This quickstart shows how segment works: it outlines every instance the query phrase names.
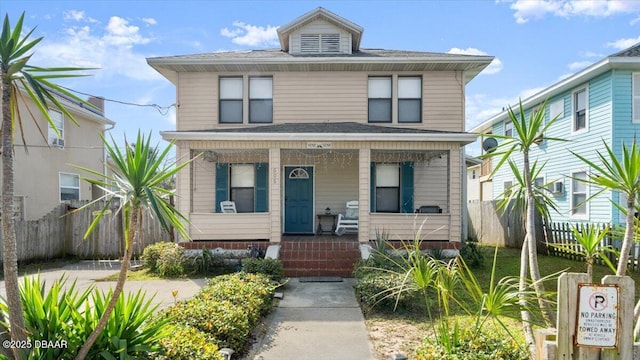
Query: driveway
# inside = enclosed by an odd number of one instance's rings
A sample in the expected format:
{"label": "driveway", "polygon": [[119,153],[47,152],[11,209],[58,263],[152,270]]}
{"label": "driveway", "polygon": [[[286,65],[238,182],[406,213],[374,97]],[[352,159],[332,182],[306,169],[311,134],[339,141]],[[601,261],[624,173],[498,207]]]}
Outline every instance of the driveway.
{"label": "driveway", "polygon": [[[57,268],[42,270],[40,272],[40,277],[49,285],[64,275],[69,283],[76,281],[78,289],[84,289],[92,285],[106,292],[111,288],[115,287],[116,281],[96,281],[118,272],[120,269],[120,261],[113,261],[97,260],[95,261],[82,261],[70,263]],[[135,292],[141,289],[147,293],[147,297],[155,295],[153,302],[163,308],[173,305],[175,301],[184,300],[189,298],[196,294],[206,283],[207,279],[172,279],[170,280],[161,280],[127,281],[124,288],[124,292]],[[3,279],[0,282],[0,295],[5,297],[6,291]],[[172,292],[176,290],[178,291],[177,297],[174,299]],[[33,276],[36,274],[29,274],[26,276]],[[20,280],[24,277],[20,275]]]}

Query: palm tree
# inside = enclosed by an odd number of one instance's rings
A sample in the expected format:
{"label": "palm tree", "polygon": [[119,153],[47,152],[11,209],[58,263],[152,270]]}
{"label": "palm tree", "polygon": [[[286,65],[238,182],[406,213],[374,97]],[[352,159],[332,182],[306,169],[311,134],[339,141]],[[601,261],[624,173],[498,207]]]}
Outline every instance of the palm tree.
{"label": "palm tree", "polygon": [[[509,105],[508,115],[515,131],[514,137],[508,136],[493,135],[493,137],[504,140],[496,147],[482,157],[494,157],[499,159],[490,176],[492,178],[505,162],[509,162],[511,168],[519,182],[522,183],[519,204],[524,208],[525,218],[525,238],[523,242],[521,257],[520,280],[520,288],[523,292],[526,286],[527,273],[529,272],[538,300],[541,309],[548,326],[555,326],[555,316],[550,310],[544,295],[544,286],[542,282],[537,259],[535,219],[535,210],[541,200],[552,202],[550,198],[535,196],[539,193],[533,185],[532,174],[540,172],[544,165],[538,167],[537,162],[531,163],[530,158],[530,150],[539,144],[541,140],[554,141],[564,141],[558,138],[551,138],[544,136],[547,130],[556,121],[558,117],[553,118],[545,124],[545,117],[546,101],[541,105],[539,111],[531,111],[528,120],[525,116],[525,112],[521,100],[516,113]],[[533,342],[533,332],[530,314],[527,310],[522,310],[524,332],[528,342]],[[510,159],[511,155],[521,152],[523,159],[522,171]],[[525,302],[523,298],[522,308],[527,309]]]}
{"label": "palm tree", "polygon": [[[19,128],[22,136],[23,125],[19,110],[19,104],[27,99],[26,94],[33,101],[52,127],[58,131],[48,112],[49,107],[57,108],[68,118],[77,124],[74,118],[57,99],[55,94],[60,93],[72,99],[87,104],[86,102],[49,80],[81,76],[71,72],[89,69],[79,68],[44,68],[28,65],[32,54],[28,54],[43,38],[29,39],[35,29],[23,35],[22,30],[24,16],[23,12],[12,30],[8,16],[5,15],[0,41],[0,74],[2,86],[2,197],[1,204],[4,272],[11,336],[13,340],[26,340],[26,336],[18,282],[16,239],[13,207],[14,189],[13,149],[14,129]],[[18,356],[16,348],[13,355]],[[31,117],[35,121],[32,113]]]}
{"label": "palm tree", "polygon": [[[130,145],[125,138],[125,150],[120,150],[117,146],[110,144],[102,137],[106,151],[114,164],[109,166],[113,175],[105,179],[104,174],[90,169],[77,167],[97,177],[97,179],[83,179],[99,187],[105,192],[104,196],[82,207],[81,209],[104,200],[104,204],[85,234],[85,238],[93,231],[104,215],[108,214],[112,205],[117,206],[116,213],[121,212],[124,217],[125,252],[121,266],[119,276],[113,293],[104,313],[76,357],[77,360],[84,359],[97,338],[104,328],[123,289],[133,250],[133,244],[138,243],[141,230],[143,213],[147,212],[157,219],[165,230],[174,227],[183,238],[189,238],[185,225],[188,221],[184,216],[175,210],[168,200],[169,195],[173,195],[173,190],[167,190],[162,186],[165,181],[173,177],[176,173],[189,164],[189,160],[178,165],[172,163],[168,164],[165,160],[171,149],[171,144],[160,153],[156,147],[151,147],[151,134],[145,138],[139,131],[135,143]],[[111,141],[115,143],[112,137]]]}

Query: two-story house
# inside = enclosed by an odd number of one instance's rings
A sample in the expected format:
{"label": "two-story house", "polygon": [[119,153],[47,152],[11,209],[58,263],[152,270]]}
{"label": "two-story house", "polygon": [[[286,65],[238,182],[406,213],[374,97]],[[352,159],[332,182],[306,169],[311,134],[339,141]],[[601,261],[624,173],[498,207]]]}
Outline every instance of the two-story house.
{"label": "two-story house", "polygon": [[102,191],[81,181],[80,177],[84,175],[71,164],[103,172],[105,168],[105,153],[100,135],[112,127],[116,123],[104,116],[104,100],[93,96],[88,101],[96,107],[90,106],[56,93],[57,98],[75,118],[77,125],[56,108],[49,108],[49,114],[59,132],[57,133],[26,93],[20,105],[24,135],[23,138],[16,129],[15,141],[14,176],[15,210],[17,219],[36,220],[47,214],[62,202],[73,200],[91,200],[100,196]]}
{"label": "two-story house", "polygon": [[[601,190],[575,179],[585,179],[590,171],[589,167],[570,152],[577,153],[596,163],[601,163],[595,151],[607,154],[603,142],[609,144],[618,158],[621,158],[622,143],[630,145],[640,133],[640,43],[605,58],[522,101],[526,117],[533,111],[537,111],[542,103],[547,99],[546,120],[559,117],[544,136],[563,139],[567,142],[543,141],[531,151],[532,161],[537,159],[540,164],[546,162],[546,167],[535,181],[537,185],[548,184],[546,189],[558,206],[560,213],[552,212],[550,220],[560,222],[588,222],[620,224],[624,222],[624,216],[612,202],[625,202],[617,192],[607,191],[587,202],[584,201]],[[492,180],[487,177],[492,171],[491,161],[488,159],[482,164],[480,174],[482,200],[491,200],[500,196],[515,180],[508,166],[498,170]],[[495,134],[511,136],[515,131],[507,113],[503,111],[474,128],[470,131],[482,134],[485,138]],[[519,165],[522,159],[518,153],[513,158]],[[514,103],[513,108],[517,111],[518,106]]]}
{"label": "two-story house", "polygon": [[[189,233],[193,240],[263,240],[279,244],[285,235],[315,234],[325,213],[345,213],[347,201],[358,201],[358,241],[364,243],[376,238],[376,232],[386,231],[391,240],[414,238],[414,233],[425,219],[422,235],[433,247],[458,248],[461,241],[464,145],[475,141],[476,135],[465,132],[465,85],[492,61],[493,57],[360,48],[363,27],[322,8],[318,8],[278,28],[280,49],[213,53],[149,58],[148,63],[176,86],[177,120],[176,130],[161,132],[162,138],[176,142],[177,159],[185,160],[202,154],[177,176],[177,208],[190,219]],[[223,213],[219,203],[229,200],[235,203],[237,213]],[[432,210],[436,213],[421,213],[420,208]]]}

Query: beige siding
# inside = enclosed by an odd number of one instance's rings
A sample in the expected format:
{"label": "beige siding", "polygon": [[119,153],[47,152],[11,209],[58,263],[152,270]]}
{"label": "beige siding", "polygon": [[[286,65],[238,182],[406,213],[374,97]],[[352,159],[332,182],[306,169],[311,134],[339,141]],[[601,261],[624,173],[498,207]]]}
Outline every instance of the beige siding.
{"label": "beige siding", "polygon": [[441,207],[444,213],[449,213],[448,200],[448,185],[449,181],[448,174],[448,161],[447,156],[443,155],[441,157],[437,157],[425,162],[416,162],[414,165],[414,207],[417,208],[424,205],[437,205]]}
{"label": "beige siding", "polygon": [[193,161],[193,177],[191,189],[192,189],[193,203],[193,212],[215,212],[216,205],[215,192],[215,163],[199,158]]}
{"label": "beige siding", "polygon": [[369,239],[373,240],[376,239],[376,230],[385,231],[389,236],[389,240],[415,240],[416,234],[420,233],[420,239],[446,241],[450,240],[450,231],[453,231],[449,224],[453,215],[445,214],[371,214],[370,217]]}
{"label": "beige siding", "polygon": [[367,122],[367,77],[366,73],[323,72],[319,73],[282,73],[274,75],[274,123],[303,122],[343,122],[347,121],[360,122]]}
{"label": "beige siding", "polygon": [[217,125],[218,113],[218,76],[210,73],[196,73],[180,72],[177,86],[178,98],[177,119],[177,130],[196,130],[211,129]]}
{"label": "beige siding", "polygon": [[265,239],[269,238],[270,230],[270,217],[268,213],[247,213],[233,214],[211,213],[192,213],[190,217],[191,222],[190,233],[193,240],[244,240]]}
{"label": "beige siding", "polygon": [[446,131],[464,131],[464,84],[462,72],[452,72],[427,72],[423,74],[423,115],[424,123],[422,124],[423,128]]}

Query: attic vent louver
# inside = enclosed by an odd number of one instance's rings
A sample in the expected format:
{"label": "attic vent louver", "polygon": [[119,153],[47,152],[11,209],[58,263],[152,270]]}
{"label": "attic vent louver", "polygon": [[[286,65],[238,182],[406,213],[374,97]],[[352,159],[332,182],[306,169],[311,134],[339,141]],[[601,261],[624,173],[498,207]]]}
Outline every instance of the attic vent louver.
{"label": "attic vent louver", "polygon": [[300,50],[303,53],[340,53],[340,34],[301,34],[300,41],[301,39]]}

